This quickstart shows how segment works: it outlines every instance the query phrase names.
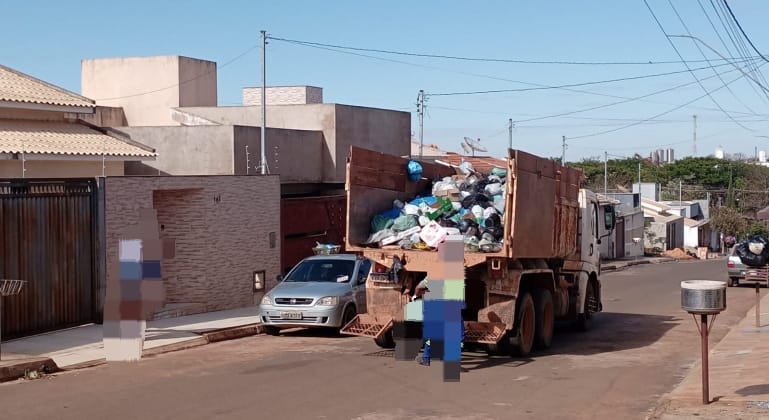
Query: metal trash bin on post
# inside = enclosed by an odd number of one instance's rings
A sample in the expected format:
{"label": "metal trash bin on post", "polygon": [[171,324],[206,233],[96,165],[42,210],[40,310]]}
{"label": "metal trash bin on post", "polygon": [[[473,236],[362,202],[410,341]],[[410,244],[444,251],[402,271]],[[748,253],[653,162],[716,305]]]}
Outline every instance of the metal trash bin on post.
{"label": "metal trash bin on post", "polygon": [[[696,323],[698,314],[700,317],[700,321],[697,326],[701,336],[703,404],[709,404],[708,355],[708,340],[709,332],[717,315],[726,309],[726,283],[721,281],[701,280],[687,280],[681,282],[681,304],[682,308],[693,316]],[[712,316],[710,323],[708,323],[708,315]]]}
{"label": "metal trash bin on post", "polygon": [[26,282],[25,280],[16,280],[4,279],[0,281],[0,361],[2,357],[2,321],[3,307],[2,305],[3,297],[7,296],[11,296],[19,294]]}

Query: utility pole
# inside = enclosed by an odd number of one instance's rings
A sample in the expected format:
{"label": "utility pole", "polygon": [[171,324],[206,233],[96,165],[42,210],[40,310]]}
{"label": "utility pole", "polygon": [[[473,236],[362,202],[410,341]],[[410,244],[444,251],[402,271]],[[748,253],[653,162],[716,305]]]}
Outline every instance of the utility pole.
{"label": "utility pole", "polygon": [[564,165],[565,167],[566,161],[565,159],[566,155],[566,148],[567,150],[566,137],[564,136],[562,136],[562,150],[561,165]]}
{"label": "utility pole", "polygon": [[261,160],[260,164],[261,168],[261,174],[264,175],[268,173],[268,169],[266,159],[266,84],[266,31],[262,30],[261,32],[262,52],[262,78],[261,101],[262,120],[261,129],[261,146],[260,144],[261,152]]}
{"label": "utility pole", "polygon": [[638,188],[639,198],[642,198],[641,178],[641,162],[639,159],[638,168]]}
{"label": "utility pole", "polygon": [[679,206],[682,206],[682,181],[683,180],[679,179]]}
{"label": "utility pole", "polygon": [[250,169],[250,164],[248,147],[250,146],[246,145],[245,144],[246,163],[246,174],[249,175]]}
{"label": "utility pole", "polygon": [[693,153],[692,157],[696,157],[697,156],[696,137],[696,132],[697,124],[696,126],[697,115],[693,115],[693,128],[694,126],[693,135]]}
{"label": "utility pole", "polygon": [[509,128],[508,126],[509,132],[509,149],[512,149],[513,145],[513,122],[511,118],[509,120]]}
{"label": "utility pole", "polygon": [[420,142],[419,151],[419,160],[421,161],[423,158],[423,127],[425,100],[424,94],[424,90],[419,90],[417,101],[417,108],[419,124],[419,138]]}
{"label": "utility pole", "polygon": [[605,151],[604,166],[604,195],[608,194],[607,193],[607,178],[608,172],[607,168],[608,152]]}

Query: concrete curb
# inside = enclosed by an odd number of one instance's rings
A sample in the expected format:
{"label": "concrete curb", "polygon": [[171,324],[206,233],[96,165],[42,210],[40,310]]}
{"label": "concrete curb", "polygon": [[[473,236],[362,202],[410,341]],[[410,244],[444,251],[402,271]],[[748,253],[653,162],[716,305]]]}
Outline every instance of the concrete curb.
{"label": "concrete curb", "polygon": [[8,382],[25,377],[28,371],[35,371],[47,374],[55,373],[61,371],[61,370],[51,358],[45,357],[37,359],[28,360],[12,365],[0,367],[0,382]]}

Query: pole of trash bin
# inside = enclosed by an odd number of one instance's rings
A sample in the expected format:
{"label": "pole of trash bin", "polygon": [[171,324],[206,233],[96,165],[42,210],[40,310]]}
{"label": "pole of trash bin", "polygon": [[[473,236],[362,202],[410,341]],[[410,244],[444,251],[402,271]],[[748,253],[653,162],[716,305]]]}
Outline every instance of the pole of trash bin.
{"label": "pole of trash bin", "polygon": [[708,369],[709,371],[708,362],[708,329],[707,314],[701,314],[701,324],[700,328],[701,336],[702,368],[702,398],[703,404],[709,404],[709,386]]}

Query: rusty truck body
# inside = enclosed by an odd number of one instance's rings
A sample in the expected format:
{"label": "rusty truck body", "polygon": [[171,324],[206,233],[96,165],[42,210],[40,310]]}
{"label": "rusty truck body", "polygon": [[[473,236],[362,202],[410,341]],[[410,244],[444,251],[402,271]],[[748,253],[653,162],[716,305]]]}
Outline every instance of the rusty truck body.
{"label": "rusty truck body", "polygon": [[[524,356],[537,349],[550,347],[556,320],[571,320],[580,331],[589,329],[594,314],[602,310],[599,247],[599,223],[611,232],[615,224],[613,208],[600,212],[597,194],[581,188],[582,171],[518,150],[508,149],[504,211],[502,215],[504,234],[501,248],[496,252],[464,251],[466,308],[463,312],[466,344],[474,343],[485,346],[490,352]],[[440,178],[463,176],[457,168],[430,162],[420,162],[423,171],[419,182],[410,181],[406,169],[410,159],[353,147],[348,156],[346,181],[347,213],[346,249],[366,256],[376,263],[367,281],[367,312],[359,315],[342,329],[343,333],[373,338],[378,345],[385,348],[394,346],[393,325],[404,320],[404,307],[409,301],[407,282],[431,277],[441,263],[435,250],[402,249],[397,246],[370,247],[364,244],[371,233],[370,221],[375,214],[391,206],[394,200],[409,200]],[[404,267],[399,275],[393,277],[393,264]]]}

